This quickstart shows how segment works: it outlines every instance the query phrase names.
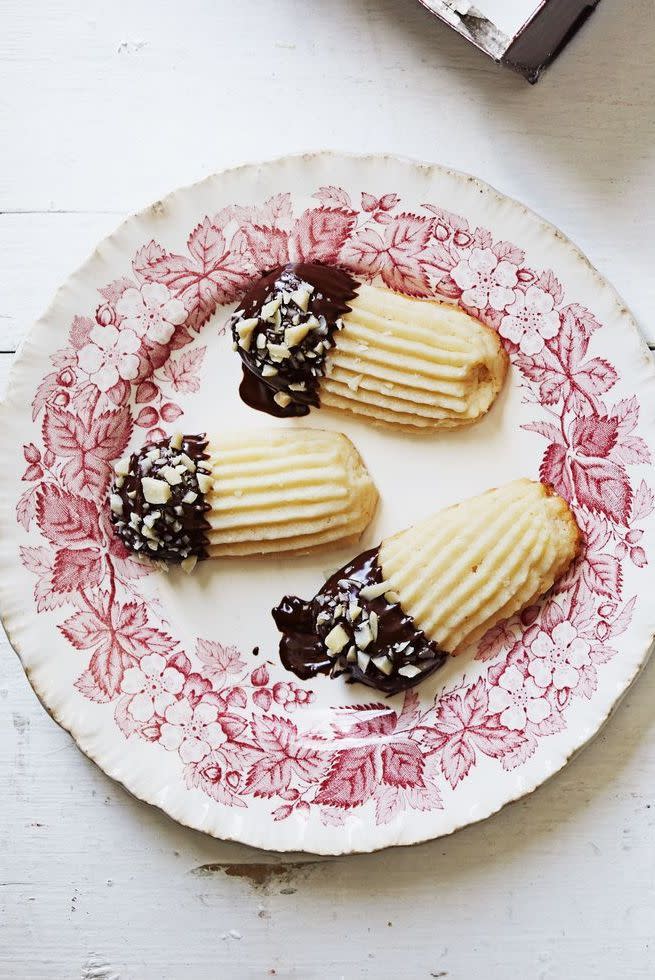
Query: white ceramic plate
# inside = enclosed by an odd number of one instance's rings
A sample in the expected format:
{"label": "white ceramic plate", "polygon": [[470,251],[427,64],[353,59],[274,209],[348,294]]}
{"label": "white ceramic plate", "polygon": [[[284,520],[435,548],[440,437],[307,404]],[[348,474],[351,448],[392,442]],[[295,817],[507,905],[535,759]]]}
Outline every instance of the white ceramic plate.
{"label": "white ceramic plate", "polygon": [[[595,734],[647,656],[654,626],[652,555],[655,535],[650,448],[654,442],[655,374],[651,357],[617,294],[562,235],[526,209],[469,176],[394,158],[321,154],[238,168],[179,191],[124,223],[60,289],[47,313],[30,331],[14,366],[1,418],[0,477],[1,508],[0,593],[4,625],[40,700],[89,757],[133,793],[195,829],[262,847],[338,854],[423,841],[480,819],[538,786]],[[586,552],[574,570],[541,605],[493,630],[481,643],[403,698],[376,698],[365,688],[323,678],[302,685],[280,667],[270,609],[285,591],[309,596],[350,553],[333,550],[308,559],[209,562],[189,578],[178,572],[146,574],[113,543],[102,511],[110,461],[154,432],[271,424],[245,407],[236,394],[240,366],[223,329],[231,305],[256,272],[289,256],[343,263],[360,275],[415,294],[439,296],[466,306],[502,333],[513,361],[508,384],[488,417],[466,431],[411,438],[326,412],[313,412],[307,424],[344,430],[359,447],[381,491],[383,504],[361,547],[445,505],[521,475],[544,477],[570,500],[586,535]]]}

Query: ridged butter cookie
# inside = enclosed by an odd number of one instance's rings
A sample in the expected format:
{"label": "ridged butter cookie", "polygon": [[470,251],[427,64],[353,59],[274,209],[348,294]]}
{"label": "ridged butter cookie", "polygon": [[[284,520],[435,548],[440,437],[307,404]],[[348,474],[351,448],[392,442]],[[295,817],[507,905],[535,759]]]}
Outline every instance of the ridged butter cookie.
{"label": "ridged butter cookie", "polygon": [[305,679],[318,673],[341,674],[390,694],[415,685],[443,664],[448,655],[457,655],[494,625],[535,601],[565,572],[579,551],[580,532],[567,502],[544,484],[521,479],[449,508],[384,541],[379,548],[363,553],[334,574],[310,602],[287,595],[272,612],[282,636],[280,654],[285,667]]}
{"label": "ridged butter cookie", "polygon": [[330,543],[354,544],[372,518],[379,497],[373,481],[353,444],[342,434],[312,429],[250,430],[223,435],[208,441],[205,436],[180,434],[145,447],[117,463],[109,500],[114,529],[129,550],[150,558],[184,566],[189,571],[199,558],[277,554],[303,554]]}
{"label": "ridged butter cookie", "polygon": [[341,269],[302,262],[278,268],[262,278],[243,298],[230,323],[234,346],[244,363],[240,395],[248,405],[279,417],[302,416],[318,404],[351,412],[375,422],[413,431],[470,424],[488,412],[504,382],[509,361],[495,331],[453,305],[408,297],[385,288],[363,284]]}

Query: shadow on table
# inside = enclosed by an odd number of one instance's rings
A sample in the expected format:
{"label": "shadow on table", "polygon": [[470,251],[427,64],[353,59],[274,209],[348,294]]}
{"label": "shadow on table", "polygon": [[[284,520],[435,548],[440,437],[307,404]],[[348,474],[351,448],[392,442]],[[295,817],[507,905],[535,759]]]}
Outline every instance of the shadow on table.
{"label": "shadow on table", "polygon": [[[655,142],[655,73],[651,54],[655,46],[655,7],[650,0],[605,0],[535,87],[510,71],[497,66],[434,17],[417,2],[415,7],[406,0],[368,0],[366,7],[373,32],[377,22],[384,22],[387,34],[390,22],[400,41],[411,40],[413,55],[429,66],[434,65],[435,87],[444,85],[444,68],[453,74],[452,84],[461,88],[462,98],[479,100],[485,115],[511,117],[512,126],[542,155],[545,168],[551,158],[583,178],[609,179],[642,167]],[[598,142],[578,139],[582,129],[604,134],[603,152],[598,153]],[[481,159],[485,153],[502,152],[502,147],[481,147]],[[439,129],[440,139],[448,134]],[[638,38],[637,56],[633,48]],[[425,73],[420,84],[425,88]]]}
{"label": "shadow on table", "polygon": [[[178,867],[183,864],[187,873],[203,879],[203,889],[224,888],[226,878],[241,879],[241,885],[261,895],[271,894],[294,895],[311,900],[357,900],[358,896],[377,894],[382,902],[392,903],[394,894],[420,892],[435,887],[442,893],[472,874],[478,879],[500,862],[509,875],[511,867],[537,853],[553,855],[552,834],[580,837],[585,808],[599,796],[611,796],[625,764],[655,726],[652,706],[655,687],[655,662],[651,661],[597,739],[550,781],[522,800],[508,806],[491,818],[444,838],[411,847],[393,848],[371,854],[331,858],[298,854],[275,854],[232,843],[218,841],[193,831],[183,831],[162,813],[143,806],[144,819],[153,825],[145,832],[155,834],[164,850],[168,845],[179,857]],[[595,843],[580,838],[580,844],[594,851]]]}

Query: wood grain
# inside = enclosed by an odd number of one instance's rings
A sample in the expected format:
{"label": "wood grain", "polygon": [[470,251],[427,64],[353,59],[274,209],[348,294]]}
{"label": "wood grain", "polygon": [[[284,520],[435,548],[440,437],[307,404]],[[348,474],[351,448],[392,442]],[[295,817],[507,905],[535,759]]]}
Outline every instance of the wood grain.
{"label": "wood grain", "polygon": [[[655,340],[655,278],[651,273],[655,249],[655,97],[655,78],[650,57],[655,37],[655,8],[651,0],[616,0],[604,4],[536,87],[493,65],[419,5],[402,0],[334,0],[312,4],[310,16],[301,0],[232,4],[191,0],[185,7],[192,44],[178,29],[179,8],[170,2],[134,7],[125,0],[103,5],[91,1],[80,18],[71,0],[66,0],[67,16],[45,6],[36,22],[28,6],[8,0],[11,30],[3,39],[2,91],[13,95],[0,104],[0,129],[6,136],[0,182],[0,215],[1,321],[14,345],[36,313],[42,310],[56,285],[123,216],[181,185],[228,165],[311,148],[331,147],[355,151],[389,151],[431,160],[474,173],[543,214],[571,237],[620,291],[651,340]],[[242,46],[245,35],[259,54],[242,67]],[[279,112],[259,112],[263,90]]]}
{"label": "wood grain", "polygon": [[655,802],[652,791],[655,768],[655,662],[644,674],[597,740],[561,773],[531,796],[487,821],[438,842],[371,855],[334,859],[270,855],[179,828],[164,815],[138,802],[98,771],[41,709],[6,643],[0,662],[0,764],[4,804],[0,830],[0,976],[38,980],[119,977],[123,980],[214,980],[218,977],[360,978],[393,976],[504,979],[510,976],[588,980],[646,977],[655,969],[651,927],[655,917]]}
{"label": "wood grain", "polygon": [[[11,351],[62,280],[125,215],[178,186],[234,163],[308,149],[397,152],[473,172],[545,215],[569,235],[621,292],[654,342],[655,189],[655,8],[651,0],[607,0],[536,88],[495,67],[409,0],[253,0],[249,3],[159,0],[40,4],[0,0],[0,127],[3,156],[0,172],[0,351]],[[40,708],[7,642],[0,651],[0,977],[24,980],[160,980],[268,977],[311,978],[423,977],[606,980],[654,975],[653,925],[655,918],[655,733],[653,722],[655,664],[648,668],[600,737],[547,786],[481,825],[421,847],[335,861],[270,855],[189,833],[130,797],[89,763]],[[0,353],[0,385],[11,359]]]}

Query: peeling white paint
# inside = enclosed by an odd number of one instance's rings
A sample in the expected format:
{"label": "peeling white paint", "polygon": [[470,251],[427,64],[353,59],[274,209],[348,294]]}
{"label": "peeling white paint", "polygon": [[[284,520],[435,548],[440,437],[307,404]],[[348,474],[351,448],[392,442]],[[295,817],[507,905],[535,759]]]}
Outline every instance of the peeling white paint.
{"label": "peeling white paint", "polygon": [[119,975],[105,958],[94,953],[90,953],[82,967],[80,976],[80,980],[120,980]]}
{"label": "peeling white paint", "polygon": [[[280,0],[256,5],[217,0],[184,6],[115,0],[80,10],[79,0],[39,5],[6,0],[0,42],[0,91],[12,93],[3,109],[0,212],[0,350],[11,350],[67,276],[127,212],[214,169],[310,147],[334,145],[359,152],[374,148],[440,161],[480,175],[513,196],[525,199],[579,241],[617,286],[655,340],[655,239],[652,53],[655,30],[653,0],[601,4],[586,30],[536,90],[499,71],[410,0]],[[80,753],[38,705],[8,644],[0,642],[0,978],[6,980],[228,980],[238,977],[398,977],[573,978],[654,977],[655,783],[654,662],[595,744],[530,799],[445,841],[348,860],[297,882],[295,895],[257,894],[238,878],[189,876],[187,869],[217,862],[270,862],[276,857],[190,833],[115,787]],[[261,113],[262,91],[277,105],[315,104],[298,125],[281,126],[279,113]],[[17,772],[12,711],[31,721],[23,771]],[[149,46],[131,58],[115,50],[125,35],[149,38]],[[255,37],[257,56],[243,62],[243,32]],[[74,884],[84,889],[73,917],[69,901]],[[245,938],[220,942],[229,922]],[[0,355],[0,384],[12,360]],[[623,850],[625,827],[632,830],[631,850]],[[270,40],[283,37],[289,51]]]}

